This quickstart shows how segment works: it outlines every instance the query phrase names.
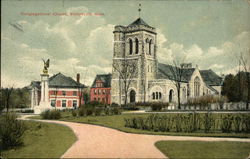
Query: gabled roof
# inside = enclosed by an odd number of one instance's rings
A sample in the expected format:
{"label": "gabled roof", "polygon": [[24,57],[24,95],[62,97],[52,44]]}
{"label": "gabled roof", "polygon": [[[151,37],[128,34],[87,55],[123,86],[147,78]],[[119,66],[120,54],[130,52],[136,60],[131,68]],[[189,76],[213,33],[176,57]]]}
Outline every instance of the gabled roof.
{"label": "gabled roof", "polygon": [[181,81],[186,82],[188,82],[190,80],[193,73],[195,69],[193,68],[188,68],[182,69],[178,67],[175,67],[170,65],[159,63],[158,66],[158,78],[162,78],[166,79],[175,80],[176,78],[174,76],[174,72],[178,72],[177,71],[181,72]]}
{"label": "gabled roof", "polygon": [[102,74],[96,75],[95,79],[92,85],[92,88],[96,87],[95,82],[99,80],[103,82],[103,87],[107,88],[110,87],[111,87],[111,82],[112,76],[109,72],[109,74]]}
{"label": "gabled roof", "polygon": [[134,22],[127,26],[133,26],[140,25],[149,26],[150,27],[143,19],[139,18],[138,19],[134,21]]}
{"label": "gabled roof", "polygon": [[33,87],[40,89],[41,86],[40,85],[41,82],[39,81],[32,81],[29,87],[29,90],[31,88],[35,88]]}
{"label": "gabled roof", "polygon": [[57,74],[56,74],[49,78],[49,87],[56,88],[82,88],[86,87],[86,86],[82,84],[77,82],[70,77],[68,77],[60,73],[59,73]]}
{"label": "gabled roof", "polygon": [[214,86],[218,86],[222,84],[222,78],[219,76],[214,72],[210,69],[208,70],[200,70],[200,73],[204,81],[207,85]]}
{"label": "gabled roof", "polygon": [[[191,79],[192,75],[195,70],[195,68],[178,68],[180,67],[175,68],[175,67],[170,65],[159,63],[158,66],[158,71],[157,78],[162,79],[166,79],[175,80],[173,71],[180,71],[182,75],[181,80],[183,82],[187,82]],[[211,70],[200,70],[201,77],[202,77],[204,82],[209,86],[220,86],[222,83],[222,78],[215,73]]]}

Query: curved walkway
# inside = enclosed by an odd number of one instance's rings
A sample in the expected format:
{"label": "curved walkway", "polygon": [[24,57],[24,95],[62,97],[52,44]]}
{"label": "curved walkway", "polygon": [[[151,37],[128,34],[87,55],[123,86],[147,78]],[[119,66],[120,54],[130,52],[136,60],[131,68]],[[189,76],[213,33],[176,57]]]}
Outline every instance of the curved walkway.
{"label": "curved walkway", "polygon": [[78,123],[66,122],[62,121],[44,120],[37,120],[39,121],[55,123],[66,125],[72,129],[76,135],[78,139],[62,156],[61,158],[168,158],[162,153],[154,146],[155,142],[162,140],[182,140],[205,141],[233,141],[250,142],[250,139],[230,138],[201,137],[168,136],[135,134],[126,133],[113,129],[100,126]]}

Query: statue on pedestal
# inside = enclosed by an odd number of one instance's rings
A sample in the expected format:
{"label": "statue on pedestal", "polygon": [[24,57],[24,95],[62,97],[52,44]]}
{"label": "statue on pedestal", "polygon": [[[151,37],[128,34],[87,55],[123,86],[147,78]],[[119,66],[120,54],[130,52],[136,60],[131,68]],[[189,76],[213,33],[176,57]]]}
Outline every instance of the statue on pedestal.
{"label": "statue on pedestal", "polygon": [[46,62],[44,61],[46,60],[42,59],[44,63],[44,67],[43,72],[44,74],[48,74],[48,71],[50,59],[49,58]]}

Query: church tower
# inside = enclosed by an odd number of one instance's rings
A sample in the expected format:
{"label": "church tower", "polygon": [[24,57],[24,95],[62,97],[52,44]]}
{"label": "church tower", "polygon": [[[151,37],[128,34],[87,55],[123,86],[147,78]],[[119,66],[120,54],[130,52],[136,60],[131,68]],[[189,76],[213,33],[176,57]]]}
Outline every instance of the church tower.
{"label": "church tower", "polygon": [[[139,18],[134,21],[134,22],[127,26],[115,26],[114,32],[114,42],[113,65],[112,73],[111,92],[111,99],[113,103],[124,104],[125,100],[125,91],[127,94],[127,103],[140,102],[147,101],[148,93],[148,81],[151,80],[156,79],[157,69],[157,44],[156,40],[157,36],[155,29],[147,24],[143,19]],[[127,63],[131,63],[135,64],[132,69],[136,70],[132,76],[128,78],[124,79],[124,76],[121,76],[121,72],[123,72],[116,68],[122,68]],[[128,81],[126,85],[128,89],[126,92],[124,85],[124,80]]]}

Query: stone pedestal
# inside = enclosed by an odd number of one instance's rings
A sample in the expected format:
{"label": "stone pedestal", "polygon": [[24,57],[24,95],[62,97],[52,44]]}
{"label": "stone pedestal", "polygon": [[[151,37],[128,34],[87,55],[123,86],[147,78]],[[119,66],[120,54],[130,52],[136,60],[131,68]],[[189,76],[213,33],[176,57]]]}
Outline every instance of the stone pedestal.
{"label": "stone pedestal", "polygon": [[47,74],[41,74],[41,99],[39,105],[34,107],[34,112],[35,114],[39,114],[48,109],[52,109],[52,107],[50,105],[49,96],[49,92],[48,83],[49,75]]}

